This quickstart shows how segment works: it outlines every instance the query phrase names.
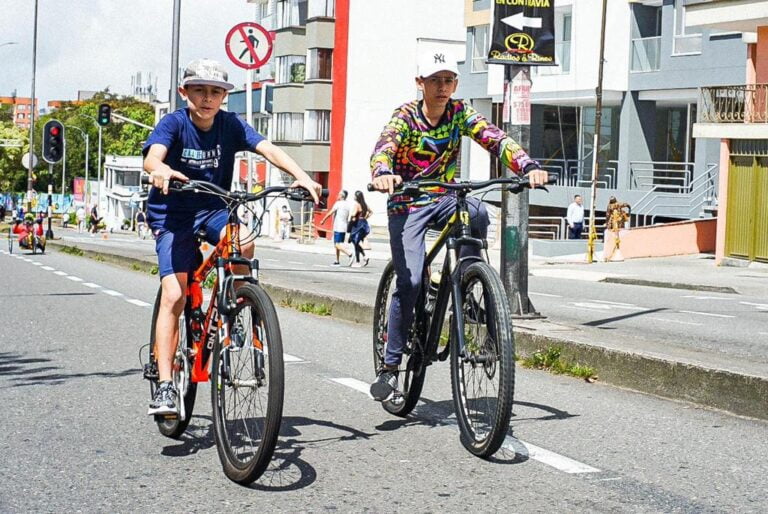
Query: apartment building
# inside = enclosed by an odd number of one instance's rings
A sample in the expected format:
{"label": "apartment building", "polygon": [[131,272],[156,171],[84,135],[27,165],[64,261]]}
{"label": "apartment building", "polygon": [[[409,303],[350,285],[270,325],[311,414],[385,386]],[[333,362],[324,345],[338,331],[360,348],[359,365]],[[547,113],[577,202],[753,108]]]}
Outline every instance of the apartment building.
{"label": "apartment building", "polygon": [[[0,104],[8,105],[12,106],[12,118],[15,125],[20,128],[28,130],[30,128],[33,106],[32,99],[28,97],[18,97],[14,95],[10,96],[0,96]],[[35,119],[38,115],[38,103],[36,99],[34,103],[35,113],[34,112]]]}

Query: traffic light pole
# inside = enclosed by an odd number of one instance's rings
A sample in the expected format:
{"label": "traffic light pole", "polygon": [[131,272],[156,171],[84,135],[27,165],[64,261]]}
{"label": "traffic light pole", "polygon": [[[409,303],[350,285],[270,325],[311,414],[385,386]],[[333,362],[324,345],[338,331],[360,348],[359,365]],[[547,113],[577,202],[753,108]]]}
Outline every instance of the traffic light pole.
{"label": "traffic light pole", "polygon": [[[48,239],[53,239],[54,235],[52,229],[52,211],[53,213],[52,204],[52,196],[53,190],[52,185],[49,184],[48,191],[48,224],[45,236],[47,240]],[[49,164],[49,176],[52,176],[53,172],[53,164]]]}
{"label": "traffic light pole", "polygon": [[[27,199],[31,200],[31,193],[33,189],[34,153],[34,134],[36,107],[35,92],[36,58],[37,36],[38,14],[38,0],[35,0],[34,17],[33,42],[32,69],[31,96],[30,130],[29,143],[30,165],[28,169],[27,192]],[[31,208],[31,202],[27,206],[29,211]]]}

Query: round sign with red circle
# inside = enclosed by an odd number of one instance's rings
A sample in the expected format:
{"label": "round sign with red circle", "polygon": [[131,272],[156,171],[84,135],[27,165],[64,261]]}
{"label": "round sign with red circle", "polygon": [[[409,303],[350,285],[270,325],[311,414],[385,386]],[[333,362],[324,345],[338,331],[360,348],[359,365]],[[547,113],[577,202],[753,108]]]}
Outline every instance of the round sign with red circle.
{"label": "round sign with red circle", "polygon": [[267,30],[259,24],[252,22],[244,22],[233,27],[228,33],[225,40],[225,49],[228,56],[235,65],[245,69],[256,69],[264,65],[270,59],[273,49],[272,38]]}

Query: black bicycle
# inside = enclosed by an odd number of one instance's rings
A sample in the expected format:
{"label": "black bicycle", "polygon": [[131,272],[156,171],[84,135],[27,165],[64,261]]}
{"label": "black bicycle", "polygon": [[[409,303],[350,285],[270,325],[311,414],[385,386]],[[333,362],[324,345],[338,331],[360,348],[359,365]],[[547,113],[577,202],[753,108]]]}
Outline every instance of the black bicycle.
{"label": "black bicycle", "polygon": [[[405,417],[414,409],[420,397],[428,366],[437,361],[443,361],[450,357],[452,393],[463,445],[475,456],[488,457],[498,450],[506,436],[512,411],[514,393],[515,351],[511,312],[501,279],[488,261],[486,240],[471,237],[467,197],[470,192],[498,185],[517,194],[529,185],[527,178],[502,178],[479,182],[455,182],[421,181],[402,184],[398,191],[410,196],[418,196],[424,188],[441,187],[456,195],[455,211],[426,254],[422,275],[422,285],[418,294],[414,320],[410,328],[398,374],[401,378],[400,392],[382,403],[384,409],[397,416]],[[395,283],[395,269],[391,260],[385,268],[379,283],[374,309],[373,332],[374,370],[378,371],[383,364],[386,345],[389,310]],[[430,273],[431,267],[443,247],[447,248],[441,272]],[[466,245],[481,249],[480,256],[460,257],[460,249]],[[557,179],[550,175],[549,184]]]}

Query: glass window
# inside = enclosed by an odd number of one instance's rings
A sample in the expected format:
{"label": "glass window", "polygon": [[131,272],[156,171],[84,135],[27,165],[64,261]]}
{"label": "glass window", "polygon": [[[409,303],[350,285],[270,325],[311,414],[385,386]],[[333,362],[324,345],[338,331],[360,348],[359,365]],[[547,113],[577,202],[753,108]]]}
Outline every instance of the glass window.
{"label": "glass window", "polygon": [[685,23],[685,7],[682,0],[676,0],[674,13],[675,21],[673,51],[673,55],[688,54],[697,54],[701,53],[702,37],[700,29],[696,28],[686,28]]}
{"label": "glass window", "polygon": [[293,142],[301,142],[302,140],[304,115],[300,113],[276,113],[274,118],[275,126],[275,134],[274,138],[276,141]]}
{"label": "glass window", "polygon": [[334,12],[335,0],[309,0],[308,11],[308,18],[321,17],[334,17]]}
{"label": "glass window", "polygon": [[298,55],[276,57],[276,67],[275,82],[276,84],[299,83],[303,83],[306,75],[306,57]]}
{"label": "glass window", "polygon": [[489,51],[489,25],[478,25],[471,28],[472,54],[471,72],[485,72],[488,68],[486,61]]}
{"label": "glass window", "polygon": [[560,68],[561,73],[570,73],[571,47],[572,14],[568,13],[563,16],[562,21],[562,39],[556,46],[556,53],[559,60]]}
{"label": "glass window", "polygon": [[326,110],[309,110],[305,112],[304,131],[304,141],[321,141],[326,142],[330,141],[330,111]]}
{"label": "glass window", "polygon": [[332,79],[332,49],[313,48],[308,50],[308,56],[307,79],[324,79],[328,80]]}
{"label": "glass window", "polygon": [[277,0],[275,7],[275,30],[287,27],[298,26],[304,26],[307,19],[307,0]]}

